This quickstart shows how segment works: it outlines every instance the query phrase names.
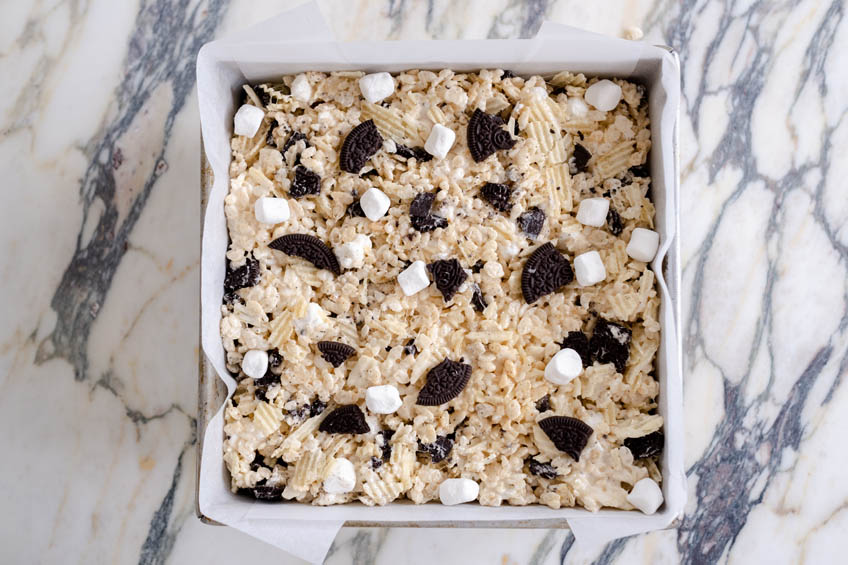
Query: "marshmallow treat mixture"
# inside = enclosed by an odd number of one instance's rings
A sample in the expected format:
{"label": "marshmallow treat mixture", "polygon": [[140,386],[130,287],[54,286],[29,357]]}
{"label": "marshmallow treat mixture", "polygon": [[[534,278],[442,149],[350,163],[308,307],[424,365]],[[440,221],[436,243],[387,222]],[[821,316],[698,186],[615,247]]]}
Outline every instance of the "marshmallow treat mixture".
{"label": "marshmallow treat mixture", "polygon": [[230,237],[221,329],[228,366],[239,386],[225,407],[225,457],[233,490],[260,498],[326,505],[355,501],[378,506],[403,498],[416,502],[501,504],[656,510],[662,502],[658,461],[664,443],[654,362],[660,339],[659,300],[651,263],[659,246],[646,162],[651,143],[645,90],[624,80],[600,80],[564,72],[548,77],[519,77],[501,69],[466,73],[411,70],[403,73],[309,72],[246,88],[243,103],[234,118],[230,191],[224,202]]}

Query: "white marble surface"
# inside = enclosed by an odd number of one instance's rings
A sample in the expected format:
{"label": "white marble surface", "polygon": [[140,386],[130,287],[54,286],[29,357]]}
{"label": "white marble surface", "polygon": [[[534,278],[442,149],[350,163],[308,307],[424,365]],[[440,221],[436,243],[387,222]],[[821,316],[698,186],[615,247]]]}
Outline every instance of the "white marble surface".
{"label": "white marble surface", "polygon": [[[0,209],[2,316],[0,331],[0,426],[3,430],[1,563],[194,563],[286,561],[276,550],[230,529],[202,525],[194,516],[195,405],[198,338],[199,131],[193,77],[195,52],[205,41],[261,20],[297,2],[230,0],[44,0],[0,5],[0,159],[5,199]],[[631,24],[643,27],[648,41],[671,45],[680,53],[683,70],[682,127],[685,391],[690,503],[680,528],[613,542],[600,552],[578,556],[567,531],[343,529],[327,563],[602,563],[838,563],[848,550],[848,489],[843,431],[848,428],[848,307],[848,199],[844,181],[848,173],[848,25],[841,0],[731,1],[442,0],[324,1],[320,3],[339,38],[464,38],[529,36],[547,19],[615,35]]]}

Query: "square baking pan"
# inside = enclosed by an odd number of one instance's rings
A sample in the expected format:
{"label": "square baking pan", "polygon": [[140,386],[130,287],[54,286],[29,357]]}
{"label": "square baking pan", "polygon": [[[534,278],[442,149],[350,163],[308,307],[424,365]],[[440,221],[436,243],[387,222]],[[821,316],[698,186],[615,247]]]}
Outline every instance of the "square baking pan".
{"label": "square baking pan", "polygon": [[[254,42],[243,34],[227,45],[215,45],[217,52],[199,55],[198,83],[204,146],[201,156],[201,198],[205,230],[215,229],[216,248],[204,232],[201,265],[201,329],[204,352],[200,352],[198,411],[199,449],[197,472],[196,512],[205,523],[217,524],[214,514],[238,510],[262,520],[344,520],[344,526],[445,527],[567,528],[569,520],[595,519],[600,528],[625,523],[624,529],[633,533],[675,525],[685,502],[685,475],[683,471],[682,388],[681,384],[679,222],[679,178],[677,125],[679,89],[679,65],[677,55],[668,47],[623,42],[610,52],[609,40],[592,34],[565,35],[554,25],[530,40],[350,42],[313,41],[308,38],[285,46]],[[543,505],[487,507],[474,504],[448,507],[433,503],[418,506],[408,501],[393,502],[383,507],[371,507],[357,503],[321,508],[299,503],[259,504],[221,489],[227,472],[219,460],[224,436],[216,422],[214,438],[203,432],[216,420],[228,390],[215,368],[215,358],[224,359],[220,336],[215,337],[215,310],[220,321],[224,258],[220,230],[225,229],[222,204],[230,183],[226,172],[233,115],[241,82],[259,82],[302,71],[377,70],[394,72],[415,68],[467,71],[485,68],[507,68],[519,75],[540,74],[546,78],[563,69],[588,75],[636,80],[647,87],[652,140],[649,159],[652,176],[652,197],[657,211],[656,228],[661,238],[660,250],[652,266],[660,288],[662,335],[655,370],[660,382],[659,413],[664,416],[666,444],[661,461],[665,505],[652,517],[637,512],[607,509],[592,513],[580,508],[551,509]],[[203,468],[213,463],[219,468]]]}

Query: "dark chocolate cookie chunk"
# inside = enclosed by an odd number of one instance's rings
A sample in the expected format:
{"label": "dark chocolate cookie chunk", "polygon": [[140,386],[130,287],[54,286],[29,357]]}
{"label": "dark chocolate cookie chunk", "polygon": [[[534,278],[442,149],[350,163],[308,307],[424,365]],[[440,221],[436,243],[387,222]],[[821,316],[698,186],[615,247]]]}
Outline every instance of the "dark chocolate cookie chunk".
{"label": "dark chocolate cookie chunk", "polygon": [[559,450],[564,452],[572,457],[575,461],[579,461],[580,454],[586,445],[593,432],[591,427],[577,418],[562,416],[552,416],[544,419],[538,422],[541,428]]}
{"label": "dark chocolate cookie chunk", "polygon": [[445,302],[449,302],[462,284],[466,280],[468,275],[462,267],[458,260],[454,259],[448,260],[438,260],[427,265],[427,269],[432,275],[437,288],[442,294]]}
{"label": "dark chocolate cookie chunk", "polygon": [[618,373],[624,372],[628,360],[632,331],[624,326],[600,319],[596,325],[590,343],[590,351],[592,359],[602,364],[613,363]]}
{"label": "dark chocolate cookie chunk", "polygon": [[[304,149],[309,147],[310,145],[305,134],[297,131],[293,131],[289,136],[282,148],[281,152],[284,157],[289,148],[296,144],[299,141],[303,141],[305,145]],[[300,163],[300,155],[298,154],[295,159],[295,163]]]}
{"label": "dark chocolate cookie chunk", "polygon": [[299,257],[311,262],[315,267],[329,270],[338,276],[341,272],[337,258],[331,249],[317,237],[306,234],[288,234],[276,239],[269,243],[269,247],[282,252],[288,255]]}
{"label": "dark chocolate cookie chunk", "polygon": [[574,165],[578,173],[579,172],[586,172],[588,163],[592,156],[590,152],[582,145],[578,143],[579,144],[575,144],[575,148],[573,153]]}
{"label": "dark chocolate cookie chunk", "polygon": [[327,407],[327,403],[317,398],[309,405],[309,412],[310,418],[321,414]]}
{"label": "dark chocolate cookie chunk", "polygon": [[475,284],[474,283],[472,296],[471,303],[474,309],[479,312],[483,312],[488,305],[488,304],[483,295],[479,285]]}
{"label": "dark chocolate cookie chunk", "polygon": [[419,393],[416,404],[426,406],[436,406],[446,403],[460,394],[469,381],[472,369],[470,365],[446,359],[428,371],[426,383]]}
{"label": "dark chocolate cookie chunk", "polygon": [[448,223],[447,219],[441,216],[434,214],[430,214],[426,216],[411,216],[410,220],[412,227],[418,231],[423,233],[446,227]]}
{"label": "dark chocolate cookie chunk", "polygon": [[454,439],[448,436],[437,436],[436,441],[431,443],[425,444],[419,440],[418,445],[418,452],[429,455],[432,463],[437,463],[443,461],[449,454],[454,444]]}
{"label": "dark chocolate cookie chunk", "polygon": [[370,429],[360,408],[355,404],[339,406],[328,414],[321,423],[318,430],[332,434],[355,434],[368,433]]}
{"label": "dark chocolate cookie chunk", "polygon": [[500,149],[510,149],[516,142],[507,130],[503,128],[504,121],[498,116],[485,113],[476,108],[469,122],[467,130],[467,139],[470,152],[475,162],[481,162]]}
{"label": "dark chocolate cookie chunk", "polygon": [[410,204],[409,212],[410,216],[425,216],[429,215],[436,196],[435,193],[423,192],[415,196],[415,197]]}
{"label": "dark chocolate cookie chunk", "polygon": [[498,210],[502,212],[509,212],[512,206],[510,202],[511,190],[506,184],[486,183],[480,190],[481,197]]}
{"label": "dark chocolate cookie chunk", "polygon": [[266,501],[282,499],[283,487],[279,486],[258,485],[251,489],[251,492],[256,499]]}
{"label": "dark chocolate cookie chunk", "polygon": [[344,171],[357,174],[365,164],[381,147],[383,141],[372,119],[361,123],[352,129],[344,140],[339,157],[340,168]]}
{"label": "dark chocolate cookie chunk", "polygon": [[537,459],[531,457],[526,461],[531,474],[547,479],[555,479],[558,475],[555,469],[551,463],[545,463],[535,460]]}
{"label": "dark chocolate cookie chunk", "polygon": [[374,456],[373,455],[370,459],[370,464],[371,468],[375,470],[379,468],[383,465],[383,460]]}
{"label": "dark chocolate cookie chunk", "polygon": [[244,265],[235,269],[231,269],[228,263],[224,284],[224,299],[227,303],[232,302],[237,298],[236,291],[240,289],[255,286],[261,280],[261,271],[260,262],[251,256],[247,257]]}
{"label": "dark chocolate cookie chunk", "polygon": [[550,399],[550,395],[548,394],[537,400],[535,406],[538,412],[543,413],[551,409]]}
{"label": "dark chocolate cookie chunk", "polygon": [[266,137],[266,145],[276,148],[276,141],[273,134],[275,129],[279,124],[275,118],[272,118],[269,124],[269,128]]}
{"label": "dark chocolate cookie chunk", "polygon": [[471,267],[472,273],[476,274],[480,273],[484,267],[485,263],[480,259]]}
{"label": "dark chocolate cookie chunk", "polygon": [[654,456],[658,454],[662,451],[664,444],[664,435],[662,431],[657,431],[645,436],[634,438],[626,438],[623,443],[631,452],[635,459],[640,459]]}
{"label": "dark chocolate cookie chunk", "polygon": [[501,78],[502,80],[510,78],[514,78],[516,75],[510,70],[502,70]]}
{"label": "dark chocolate cookie chunk", "polygon": [[570,331],[560,344],[562,349],[569,348],[575,351],[580,355],[584,369],[592,364],[588,337],[581,331]]}
{"label": "dark chocolate cookie chunk", "polygon": [[650,176],[649,167],[647,163],[645,163],[640,165],[631,167],[628,170],[632,176],[645,178]]}
{"label": "dark chocolate cookie chunk", "polygon": [[406,159],[414,158],[419,162],[429,162],[433,157],[422,147],[408,147],[401,144],[396,144],[396,150],[395,154],[401,157],[408,158]]}
{"label": "dark chocolate cookie chunk", "polygon": [[537,207],[531,207],[517,218],[518,228],[529,237],[535,239],[541,231],[546,218],[544,211]]}
{"label": "dark chocolate cookie chunk", "polygon": [[606,220],[608,228],[611,234],[618,236],[622,233],[624,227],[622,219],[620,215],[611,207],[608,212]]}
{"label": "dark chocolate cookie chunk", "polygon": [[404,346],[403,350],[405,355],[414,355],[418,353],[418,350],[415,344],[415,339],[413,338],[408,340]]}
{"label": "dark chocolate cookie chunk", "polygon": [[346,212],[348,216],[353,217],[365,217],[364,212],[358,199],[349,205]]}
{"label": "dark chocolate cookie chunk", "polygon": [[311,171],[302,165],[298,165],[295,169],[295,177],[290,186],[289,193],[291,197],[298,199],[308,195],[320,193],[321,181],[321,177],[317,174]]}
{"label": "dark chocolate cookie chunk", "polygon": [[574,277],[570,262],[549,242],[536,249],[527,260],[523,268],[521,282],[524,299],[529,304],[536,302],[539,298],[555,291],[572,281]]}
{"label": "dark chocolate cookie chunk", "polygon": [[284,359],[282,355],[280,354],[278,349],[275,348],[268,351],[269,361],[269,368],[276,368],[280,366]]}
{"label": "dark chocolate cookie chunk", "polygon": [[395,433],[395,430],[389,429],[384,429],[377,433],[378,445],[381,450],[381,457],[383,461],[387,462],[391,459],[392,448],[390,442],[391,439]]}
{"label": "dark chocolate cookie chunk", "polygon": [[326,341],[322,341],[317,344],[318,351],[320,351],[323,358],[334,367],[337,368],[342,364],[350,357],[354,355],[356,351],[352,346],[340,342]]}

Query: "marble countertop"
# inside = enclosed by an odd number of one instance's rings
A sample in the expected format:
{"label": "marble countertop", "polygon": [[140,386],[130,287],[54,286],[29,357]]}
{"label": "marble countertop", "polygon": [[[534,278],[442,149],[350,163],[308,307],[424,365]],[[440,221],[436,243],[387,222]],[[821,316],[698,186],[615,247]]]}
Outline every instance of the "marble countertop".
{"label": "marble countertop", "polygon": [[[198,336],[199,130],[194,70],[196,52],[204,42],[264,19],[298,2],[230,0],[84,0],[4,4],[0,9],[0,164],[7,196],[0,212],[0,286],[4,300],[0,338],[0,425],[4,430],[0,562],[196,563],[286,561],[278,551],[231,529],[202,525],[194,516]],[[467,38],[532,36],[545,19],[619,36],[627,26],[641,26],[649,42],[669,44],[680,53],[683,82],[681,131],[686,447],[690,500],[680,528],[617,541],[596,552],[578,554],[568,530],[343,529],[336,540],[327,563],[506,563],[828,563],[842,561],[848,548],[848,489],[843,431],[848,427],[848,283],[848,203],[844,180],[848,173],[848,25],[842,0],[790,0],[778,2],[635,0],[617,2],[485,0],[327,0],[319,2],[339,38]]]}

